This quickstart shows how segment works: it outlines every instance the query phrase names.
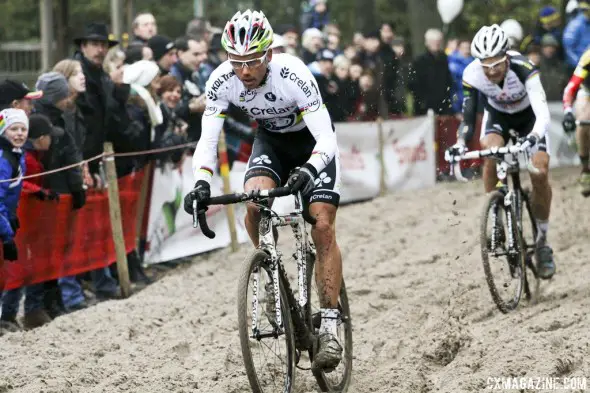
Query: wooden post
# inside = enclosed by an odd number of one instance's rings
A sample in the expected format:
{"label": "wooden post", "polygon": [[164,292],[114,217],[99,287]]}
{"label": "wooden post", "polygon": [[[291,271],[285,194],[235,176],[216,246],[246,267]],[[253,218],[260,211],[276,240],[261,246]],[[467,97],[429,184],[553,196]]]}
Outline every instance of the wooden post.
{"label": "wooden post", "polygon": [[110,0],[111,22],[111,33],[114,35],[115,39],[120,41],[122,37],[123,27],[123,4],[121,0]]}
{"label": "wooden post", "polygon": [[41,26],[42,58],[41,56],[42,64],[42,72],[47,72],[53,67],[54,59],[54,52],[53,47],[54,43],[53,14],[53,0],[39,0],[39,5],[41,24]]}
{"label": "wooden post", "polygon": [[111,142],[104,142],[104,153],[107,155],[104,160],[106,171],[110,219],[117,260],[117,267],[122,296],[126,299],[130,294],[130,283],[124,238],[120,206],[118,185],[113,146]]}
{"label": "wooden post", "polygon": [[385,141],[383,127],[383,119],[379,116],[377,119],[377,125],[379,141],[379,152],[380,174],[380,196],[386,195],[386,167],[384,157],[384,147]]}
{"label": "wooden post", "polygon": [[[231,189],[229,173],[229,166],[226,141],[224,132],[222,129],[219,139],[218,147],[220,164],[220,172],[223,182],[223,194],[231,193]],[[234,205],[227,205],[226,208],[231,240],[231,247],[233,252],[238,251],[238,243],[236,226]]]}
{"label": "wooden post", "polygon": [[140,249],[140,243],[141,237],[146,204],[147,204],[150,180],[152,173],[153,163],[154,162],[150,160],[144,167],[144,176],[142,180],[139,197],[136,224],[137,231],[136,242],[136,247],[139,252]]}

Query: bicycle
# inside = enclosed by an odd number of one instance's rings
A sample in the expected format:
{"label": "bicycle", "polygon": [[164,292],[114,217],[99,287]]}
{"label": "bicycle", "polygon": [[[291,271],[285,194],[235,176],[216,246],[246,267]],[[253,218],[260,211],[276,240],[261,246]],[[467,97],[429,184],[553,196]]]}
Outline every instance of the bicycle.
{"label": "bicycle", "polygon": [[[533,166],[530,160],[530,143],[519,141],[510,146],[467,152],[460,156],[451,157],[448,153],[444,158],[451,163],[451,172],[459,181],[468,182],[461,174],[460,161],[468,159],[491,158],[497,160],[496,170],[499,181],[496,190],[489,195],[485,203],[481,214],[480,237],[481,253],[485,276],[492,298],[498,309],[503,313],[507,313],[513,310],[518,306],[524,289],[527,300],[537,301],[540,283],[536,267],[533,262],[537,232],[536,222],[531,208],[530,191],[522,186],[520,176],[520,164],[517,156],[522,155],[527,169],[532,173],[538,173],[538,169]],[[509,277],[517,281],[511,300],[505,301],[500,295],[492,273],[492,266],[489,260],[490,255],[496,258],[507,257]],[[525,210],[532,227],[531,236],[525,239],[523,223],[523,214]],[[532,293],[526,271],[527,267],[531,271],[535,280],[535,287]],[[503,230],[502,216],[506,221],[508,231]],[[491,221],[491,231],[488,231],[488,221]],[[506,245],[506,231],[508,235],[508,244]],[[508,287],[508,283],[504,283],[503,288]],[[504,270],[506,265],[502,264]]]}
{"label": "bicycle", "polygon": [[[338,327],[340,342],[343,348],[343,359],[336,370],[312,369],[311,365],[318,348],[319,329],[321,324],[320,306],[312,308],[311,296],[315,255],[315,249],[309,240],[305,223],[315,224],[315,220],[302,206],[300,193],[295,194],[295,210],[289,214],[279,215],[270,208],[266,202],[271,198],[291,195],[290,187],[279,187],[269,190],[259,190],[246,193],[227,194],[212,198],[203,206],[193,202],[193,227],[200,226],[203,234],[212,239],[216,234],[208,228],[205,213],[207,205],[223,205],[246,202],[253,202],[260,208],[261,216],[259,227],[259,246],[243,262],[238,287],[238,325],[243,358],[251,389],[256,393],[275,391],[290,393],[294,387],[295,367],[304,370],[311,370],[321,390],[335,392],[346,392],[351,379],[352,365],[352,323],[344,278],[342,282],[338,307],[342,316]],[[280,338],[284,338],[285,349],[280,372],[283,378],[278,384],[257,372],[252,349],[265,348],[270,349]],[[276,247],[275,232],[277,227],[291,226],[295,239],[296,251],[293,256],[297,262],[298,299],[296,299],[281,259],[283,254]],[[310,368],[300,367],[303,351],[308,353]],[[260,287],[266,290],[265,299],[259,299]],[[261,300],[266,302],[265,312],[260,313]],[[250,286],[252,290],[251,303],[247,299]],[[260,285],[261,278],[267,281],[267,285]],[[269,375],[277,374],[276,369]]]}

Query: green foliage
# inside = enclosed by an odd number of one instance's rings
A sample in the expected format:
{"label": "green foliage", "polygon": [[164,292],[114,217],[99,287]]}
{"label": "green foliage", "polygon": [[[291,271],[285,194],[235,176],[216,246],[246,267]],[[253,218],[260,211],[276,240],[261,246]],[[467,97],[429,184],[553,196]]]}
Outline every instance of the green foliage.
{"label": "green foliage", "polygon": [[[508,18],[519,20],[526,32],[533,28],[540,8],[544,5],[551,4],[559,8],[561,0],[465,0],[464,11],[449,27],[451,35],[471,37],[483,24],[499,23]],[[299,16],[302,6],[302,0],[257,0],[251,1],[229,0],[218,1],[206,0],[206,14],[216,26],[222,27],[227,19],[237,10],[256,5],[262,8],[274,25],[287,23],[299,26]],[[0,41],[25,40],[36,40],[39,36],[39,0],[3,0],[0,16]],[[137,12],[147,10],[152,12],[156,17],[160,32],[175,38],[185,33],[186,25],[193,15],[193,0],[135,0],[134,5]],[[96,0],[78,1],[70,0],[70,21],[69,28],[72,33],[80,31],[85,23],[92,21],[110,21],[110,8],[108,0]],[[363,16],[358,16],[358,10],[362,8],[363,0],[334,0],[329,3],[332,17],[340,26],[345,40],[351,38]],[[409,22],[406,9],[406,2],[412,0],[375,0],[374,16],[377,21],[387,20],[393,22],[399,35],[409,38]],[[56,8],[60,0],[53,0]],[[432,0],[433,7],[436,7],[436,0]]]}
{"label": "green foliage", "polygon": [[38,0],[20,0],[16,1],[8,0],[1,1],[2,12],[0,14],[0,41],[25,40],[30,40],[39,37],[40,27],[38,12]]}
{"label": "green foliage", "polygon": [[558,9],[561,7],[561,0],[526,1],[520,0],[466,0],[462,14],[451,24],[451,32],[458,36],[472,37],[481,26],[495,23],[500,24],[507,19],[515,19],[521,24],[526,34],[534,29],[540,9],[546,5],[552,5]]}

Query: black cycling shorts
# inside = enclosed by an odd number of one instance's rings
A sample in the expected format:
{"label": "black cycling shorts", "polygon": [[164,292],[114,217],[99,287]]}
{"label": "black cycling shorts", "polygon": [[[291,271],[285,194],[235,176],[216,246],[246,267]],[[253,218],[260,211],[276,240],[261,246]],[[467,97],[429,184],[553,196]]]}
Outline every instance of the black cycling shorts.
{"label": "black cycling shorts", "polygon": [[[254,141],[251,154],[245,175],[244,182],[251,178],[262,176],[272,178],[278,186],[285,185],[292,170],[305,164],[311,156],[316,140],[307,128],[303,130],[285,133],[268,132],[263,130],[258,131]],[[338,150],[335,156],[323,171],[319,173],[315,181],[316,186],[307,198],[309,203],[318,202],[323,202],[338,206],[340,197],[340,166]]]}
{"label": "black cycling shorts", "polygon": [[[518,138],[527,136],[533,129],[536,119],[534,112],[530,106],[522,111],[510,114],[499,111],[489,105],[486,105],[482,122],[483,131],[480,136],[480,141],[486,135],[494,133],[502,136],[506,145],[511,138]],[[541,139],[537,145],[532,148],[532,152],[540,151],[549,152],[549,144],[548,135]]]}

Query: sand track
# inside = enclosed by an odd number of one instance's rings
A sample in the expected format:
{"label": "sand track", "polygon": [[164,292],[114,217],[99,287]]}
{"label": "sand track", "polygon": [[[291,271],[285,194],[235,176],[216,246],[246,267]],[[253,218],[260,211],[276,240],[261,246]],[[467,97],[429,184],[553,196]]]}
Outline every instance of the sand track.
{"label": "sand track", "polygon": [[[581,197],[574,186],[577,169],[560,169],[552,172],[554,194],[550,238],[555,251],[558,271],[552,282],[543,282],[540,303],[533,305],[523,301],[515,312],[504,316],[493,305],[484,277],[479,255],[478,226],[482,200],[481,183],[436,185],[433,189],[393,194],[369,202],[341,208],[338,224],[338,240],[342,248],[354,326],[354,375],[350,392],[485,392],[488,377],[533,376],[590,376],[590,343],[588,310],[590,306],[588,239],[590,232],[590,201]],[[244,245],[236,255],[224,250],[196,258],[196,263],[181,268],[129,299],[102,303],[89,309],[59,318],[49,325],[30,332],[7,334],[0,338],[0,392],[207,392],[234,393],[250,391],[242,363],[237,328],[235,293],[240,264],[249,247]],[[297,393],[315,391],[315,380],[301,370],[297,373]]]}

